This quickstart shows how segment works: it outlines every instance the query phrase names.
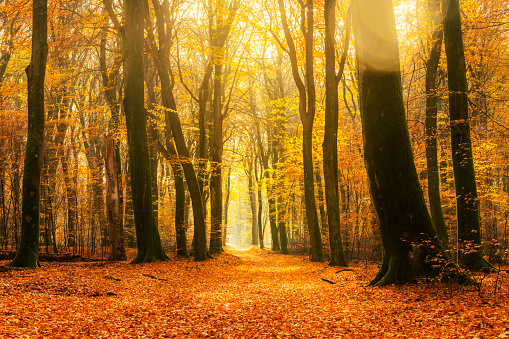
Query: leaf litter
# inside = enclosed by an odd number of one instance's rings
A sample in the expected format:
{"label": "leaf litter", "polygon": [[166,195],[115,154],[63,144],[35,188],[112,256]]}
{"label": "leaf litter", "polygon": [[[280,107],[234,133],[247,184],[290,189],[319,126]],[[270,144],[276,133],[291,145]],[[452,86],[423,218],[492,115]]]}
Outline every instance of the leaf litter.
{"label": "leaf litter", "polygon": [[195,262],[186,259],[138,265],[132,265],[125,263],[43,263],[39,269],[0,272],[0,337],[59,338],[413,338],[509,338],[509,278],[506,272],[483,275],[481,288],[467,288],[451,284],[427,283],[379,288],[367,287],[370,278],[376,274],[377,265],[360,263],[344,270],[321,263],[311,263],[304,257],[277,254],[252,247],[248,249],[228,249],[226,253],[204,262]]}

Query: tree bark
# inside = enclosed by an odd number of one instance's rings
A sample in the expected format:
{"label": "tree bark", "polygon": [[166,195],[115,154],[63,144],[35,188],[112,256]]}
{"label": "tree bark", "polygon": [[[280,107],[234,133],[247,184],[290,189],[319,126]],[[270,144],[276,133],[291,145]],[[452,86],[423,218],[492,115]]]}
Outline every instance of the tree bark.
{"label": "tree bark", "polygon": [[[339,82],[336,75],[335,56],[335,10],[336,0],[325,0],[324,5],[325,27],[325,121],[323,147],[323,165],[325,188],[325,197],[327,208],[327,217],[329,229],[330,259],[329,265],[334,266],[347,266],[347,262],[344,254],[341,236],[340,219],[340,201],[338,185],[338,148],[337,144],[338,122],[338,86]],[[347,30],[345,41],[349,41],[349,30]],[[348,43],[345,43],[345,50],[348,50]],[[341,75],[344,69],[340,69]],[[344,68],[344,59],[342,65]]]}
{"label": "tree bark", "polygon": [[[223,214],[222,169],[223,141],[222,88],[222,64],[224,61],[224,46],[218,47],[217,36],[213,41],[214,78],[213,79],[213,102],[212,106],[213,122],[213,131],[211,147],[211,168],[210,191],[210,225],[211,229],[210,238],[210,253],[221,253],[222,249],[222,222]],[[217,3],[218,18],[216,23],[217,29],[216,36],[222,29],[223,24],[222,13],[224,10],[224,4],[223,0],[218,0]]]}
{"label": "tree bark", "polygon": [[477,195],[470,129],[468,106],[468,86],[466,76],[466,69],[461,24],[459,0],[442,0],[442,7],[444,30],[444,37],[447,66],[449,97],[449,106],[451,141],[453,168],[456,199],[457,224],[460,260],[461,265],[469,269],[493,268],[494,267],[483,258],[482,241],[479,216],[479,200]]}
{"label": "tree bark", "polygon": [[144,63],[143,59],[144,47],[144,36],[143,3],[135,0],[124,0],[126,18],[125,33],[125,58],[124,62],[125,82],[124,108],[126,116],[129,156],[131,168],[131,180],[133,207],[138,248],[138,254],[132,263],[153,262],[158,259],[165,260],[164,253],[156,253],[156,248],[160,247],[159,234],[155,224],[152,200],[152,187],[150,160],[148,145],[146,115],[144,105]]}
{"label": "tree bark", "polygon": [[[305,39],[306,52],[305,85],[301,78],[297,61],[297,56],[295,44],[289,29],[283,0],[278,0],[280,14],[291,63],[292,75],[296,84],[299,94],[299,113],[303,129],[303,157],[304,179],[305,211],[310,238],[311,256],[311,261],[324,262],[322,242],[318,219],[315,196],[312,145],[313,141],[312,139],[313,125],[315,113],[315,88],[313,70],[313,38],[314,34],[313,9],[313,1],[309,1],[301,8],[301,16],[302,22],[301,26]],[[307,21],[307,26],[303,23]]]}
{"label": "tree bark", "polygon": [[432,45],[428,59],[426,62],[426,114],[425,123],[426,145],[427,174],[428,180],[428,197],[429,201],[431,218],[440,240],[444,246],[449,246],[449,239],[442,209],[440,193],[440,180],[437,150],[437,124],[438,108],[437,83],[436,85],[438,67],[441,55],[441,50],[443,39],[443,30],[440,15],[440,0],[431,0],[428,2],[430,18],[433,26]]}
{"label": "tree bark", "polygon": [[116,148],[115,141],[111,135],[107,135],[104,140],[105,150],[104,154],[106,183],[106,204],[109,234],[110,252],[108,260],[113,261],[117,261],[126,260],[126,254],[124,246],[123,223],[122,208],[119,197],[121,193],[119,190],[119,176],[117,171],[116,154]]}
{"label": "tree bark", "polygon": [[428,211],[415,166],[405,114],[400,74],[399,53],[395,20],[391,0],[359,0],[353,4],[353,18],[359,76],[359,84],[365,164],[369,180],[370,191],[381,233],[384,250],[384,263],[371,285],[403,284],[415,281],[418,274],[433,277],[453,275],[466,284],[473,282],[465,275],[457,272],[448,255],[440,245]]}
{"label": "tree bark", "polygon": [[44,86],[48,50],[47,35],[47,0],[33,0],[32,52],[30,65],[26,69],[28,84],[28,129],[27,142],[25,154],[22,190],[22,218],[20,246],[15,257],[9,264],[10,266],[35,268],[39,265],[38,254],[40,222],[39,208],[41,169],[44,151],[44,127],[45,123]]}
{"label": "tree bark", "polygon": [[[154,35],[149,29],[149,38],[154,59],[161,83],[162,104],[165,108],[166,134],[166,138],[173,138],[175,146],[188,186],[191,197],[194,220],[194,260],[201,261],[207,259],[207,245],[204,209],[200,188],[187,146],[180,121],[174,96],[173,95],[173,85],[170,74],[171,70],[168,63],[169,51],[172,42],[167,39],[172,36],[171,31],[173,27],[171,22],[165,22],[164,18],[162,5],[157,0],[153,0],[154,7],[157,19],[158,31],[160,37],[167,37],[159,40],[159,48],[156,47]],[[148,8],[144,7],[144,14],[150,20]],[[147,23],[151,26],[151,23],[147,19]]]}

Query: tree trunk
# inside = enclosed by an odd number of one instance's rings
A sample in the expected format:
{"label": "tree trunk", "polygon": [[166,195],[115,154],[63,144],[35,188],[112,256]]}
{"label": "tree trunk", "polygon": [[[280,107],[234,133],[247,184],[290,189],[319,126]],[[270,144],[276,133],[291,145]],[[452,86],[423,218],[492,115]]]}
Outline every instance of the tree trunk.
{"label": "tree trunk", "polygon": [[[175,150],[181,165],[188,185],[188,189],[191,195],[194,221],[194,258],[196,261],[207,260],[207,254],[206,229],[205,222],[204,209],[201,192],[183,132],[173,92],[173,84],[170,78],[170,67],[168,63],[169,49],[171,43],[167,38],[172,36],[171,32],[167,32],[173,28],[171,23],[165,21],[162,6],[159,2],[153,0],[154,8],[156,13],[158,30],[166,27],[165,31],[158,31],[160,38],[164,36],[166,39],[160,39],[160,44],[159,48],[156,47],[155,40],[152,30],[150,20],[146,20],[149,26],[149,38],[154,60],[159,76],[161,83],[162,104],[166,108],[165,113],[165,132],[167,141],[173,138],[175,145]],[[144,9],[145,16],[149,19],[147,5]]]}
{"label": "tree trunk", "polygon": [[123,224],[122,223],[123,219],[121,210],[119,184],[118,185],[119,175],[117,171],[116,154],[116,150],[115,141],[111,135],[107,135],[104,141],[105,149],[104,155],[105,163],[106,189],[106,206],[109,228],[109,234],[110,252],[108,260],[113,261],[119,261],[126,260],[126,254],[124,246]]}
{"label": "tree trunk", "polygon": [[305,39],[306,51],[305,86],[300,76],[295,44],[289,29],[283,0],[278,0],[280,14],[283,28],[288,47],[293,77],[299,92],[299,113],[303,129],[303,157],[304,179],[305,208],[307,223],[309,231],[311,251],[311,261],[324,262],[323,249],[316,205],[314,183],[312,143],[313,125],[315,113],[315,89],[313,69],[313,39],[314,35],[313,6],[313,1],[308,1],[301,11],[301,20],[307,22],[307,26],[301,25]]}
{"label": "tree trunk", "polygon": [[[224,56],[224,48],[216,48],[215,54],[214,77],[213,118],[213,133],[211,146],[211,170],[210,193],[210,223],[211,227],[210,242],[210,253],[221,253],[222,249],[222,207],[223,203],[222,184],[222,165],[223,143],[223,132],[222,99],[222,64]],[[217,24],[220,28],[222,25],[222,20],[218,20]],[[223,9],[221,4],[218,9],[220,13]]]}
{"label": "tree trunk", "polygon": [[449,239],[441,205],[440,188],[440,181],[437,150],[437,125],[438,107],[437,86],[436,82],[437,76],[437,72],[441,55],[441,49],[443,38],[443,31],[440,16],[440,0],[434,0],[428,2],[429,6],[430,19],[433,25],[432,46],[426,65],[426,114],[425,123],[426,145],[427,174],[428,178],[428,196],[432,221],[443,246],[449,246]]}
{"label": "tree trunk", "polygon": [[124,62],[125,82],[124,108],[126,116],[129,156],[131,168],[131,180],[133,207],[138,248],[138,254],[132,263],[154,262],[158,259],[165,260],[164,253],[156,253],[157,241],[160,241],[154,218],[152,199],[152,186],[149,151],[148,147],[146,115],[144,105],[144,68],[143,64],[144,38],[143,3],[135,0],[124,0],[126,17],[125,32],[125,58]]}
{"label": "tree trunk", "polygon": [[458,276],[461,282],[471,282],[467,276],[457,272],[448,255],[440,245],[427,208],[415,166],[405,114],[400,75],[399,52],[394,14],[391,0],[359,0],[353,7],[353,17],[359,75],[359,87],[364,145],[364,158],[370,186],[370,191],[381,233],[386,265],[382,265],[380,271],[371,283],[376,285],[401,284],[415,281],[417,275],[437,277],[441,274],[452,274]]}
{"label": "tree trunk", "polygon": [[337,154],[338,112],[338,82],[336,78],[335,61],[335,40],[334,36],[336,24],[335,23],[335,10],[336,0],[325,0],[324,7],[325,25],[325,121],[323,147],[323,164],[325,188],[325,197],[327,208],[327,217],[329,229],[330,259],[329,265],[334,266],[346,266],[347,264],[343,249],[340,224],[340,207],[338,183],[338,158]]}
{"label": "tree trunk", "polygon": [[[257,219],[257,210],[256,197],[255,184],[253,178],[253,172],[252,168],[253,164],[252,161],[248,166],[250,167],[246,170],[246,174],[248,177],[248,192],[250,204],[251,218],[251,244],[256,246],[259,242],[258,226]],[[247,161],[251,161],[254,159],[250,159]]]}
{"label": "tree trunk", "polygon": [[224,205],[224,227],[222,235],[223,239],[222,240],[222,245],[225,246],[226,244],[227,239],[228,223],[228,215],[230,199],[231,185],[231,167],[229,167],[228,170],[226,189],[226,195]]}
{"label": "tree trunk", "polygon": [[32,52],[30,65],[26,69],[28,84],[28,128],[27,143],[25,153],[22,195],[22,218],[20,247],[15,257],[9,264],[11,266],[36,268],[39,264],[38,257],[39,231],[40,227],[39,208],[40,180],[42,160],[43,161],[45,112],[44,101],[44,84],[48,49],[47,38],[47,0],[33,0],[33,9]]}
{"label": "tree trunk", "polygon": [[469,120],[466,71],[461,24],[459,0],[442,0],[444,30],[444,36],[448,78],[450,126],[453,168],[456,198],[457,222],[460,262],[465,267],[471,269],[493,268],[494,267],[483,258],[482,241],[479,216],[479,200],[477,196],[477,191],[470,133],[470,124]]}

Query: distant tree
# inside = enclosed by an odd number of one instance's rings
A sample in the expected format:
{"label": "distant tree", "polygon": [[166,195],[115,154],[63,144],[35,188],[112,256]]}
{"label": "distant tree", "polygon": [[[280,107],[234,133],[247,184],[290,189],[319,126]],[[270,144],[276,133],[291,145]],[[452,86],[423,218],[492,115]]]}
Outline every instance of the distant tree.
{"label": "distant tree", "polygon": [[40,223],[39,203],[40,193],[41,168],[43,159],[44,141],[45,109],[44,94],[44,85],[48,50],[47,35],[47,0],[33,0],[32,52],[30,64],[26,69],[28,84],[28,131],[25,155],[22,188],[22,217],[20,246],[15,257],[9,264],[11,266],[36,268],[39,264],[38,256]]}

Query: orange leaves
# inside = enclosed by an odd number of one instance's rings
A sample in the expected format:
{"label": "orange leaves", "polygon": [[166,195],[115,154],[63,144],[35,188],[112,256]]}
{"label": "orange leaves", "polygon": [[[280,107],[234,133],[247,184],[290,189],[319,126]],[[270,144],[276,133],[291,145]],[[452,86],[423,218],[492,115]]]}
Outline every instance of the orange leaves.
{"label": "orange leaves", "polygon": [[[12,271],[0,273],[0,337],[24,336],[35,337],[97,337],[120,338],[132,337],[209,338],[325,338],[331,337],[360,338],[414,338],[507,337],[508,300],[509,280],[506,273],[494,274],[485,278],[480,292],[451,285],[414,285],[377,288],[365,287],[376,271],[376,266],[362,264],[347,270],[338,270],[325,264],[313,263],[302,257],[286,256],[252,248],[248,250],[228,250],[239,257],[228,254],[219,255],[217,259],[198,263],[185,260],[139,265],[129,265],[124,263],[74,264],[45,264],[39,269],[28,271]],[[333,285],[325,282],[322,278],[337,282]],[[148,274],[165,280],[153,279]]]}

